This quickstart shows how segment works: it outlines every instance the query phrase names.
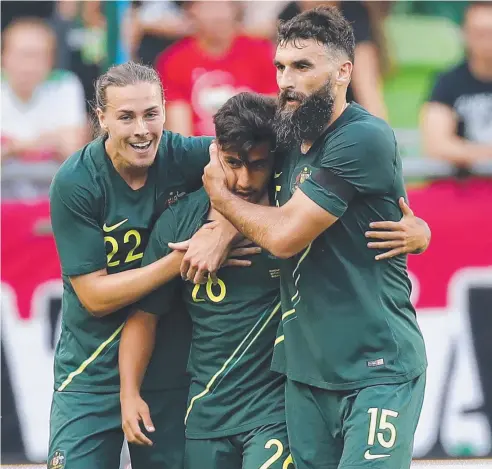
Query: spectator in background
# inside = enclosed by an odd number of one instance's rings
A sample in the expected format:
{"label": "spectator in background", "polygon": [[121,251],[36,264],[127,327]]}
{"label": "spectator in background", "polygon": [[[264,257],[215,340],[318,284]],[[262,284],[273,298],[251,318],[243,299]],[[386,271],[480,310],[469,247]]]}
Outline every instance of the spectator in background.
{"label": "spectator in background", "polygon": [[277,91],[275,72],[272,62],[274,54],[273,44],[267,40],[248,37],[239,34],[240,24],[241,4],[233,1],[217,1],[213,2],[193,1],[184,5],[188,12],[195,34],[176,43],[159,56],[156,63],[166,94],[166,125],[168,129],[186,135],[214,135],[213,116],[221,105],[232,96],[242,91],[252,91],[260,93],[276,95]]}
{"label": "spectator in background", "polygon": [[58,0],[56,7],[50,22],[57,36],[58,45],[56,67],[74,72],[80,80],[84,89],[86,104],[86,111],[90,113],[90,104],[94,99],[94,83],[101,72],[101,68],[106,58],[106,20],[101,11],[101,2],[93,1]]}
{"label": "spectator in background", "polygon": [[337,6],[345,17],[352,25],[356,44],[354,66],[350,85],[347,91],[347,102],[356,101],[374,115],[386,119],[387,113],[382,91],[382,69],[384,53],[384,36],[382,32],[382,22],[386,6],[381,2],[341,1],[310,1],[302,0],[288,3],[278,17],[282,21],[288,20],[302,12],[323,5],[330,5]]}
{"label": "spectator in background", "polygon": [[1,90],[2,196],[7,199],[47,196],[51,178],[59,164],[68,156],[83,145],[86,135],[86,118],[83,89],[77,77],[71,73],[53,70],[56,48],[56,41],[54,32],[42,19],[25,17],[12,22],[2,33],[3,45]]}
{"label": "spectator in background", "polygon": [[139,61],[148,65],[153,65],[157,56],[164,50],[178,40],[191,33],[191,25],[188,18],[177,3],[171,0],[147,0],[133,2],[129,39],[130,52],[132,57]]}
{"label": "spectator in background", "polygon": [[487,160],[492,161],[492,2],[472,2],[466,12],[464,24],[464,36],[466,47],[466,61],[439,77],[422,112],[422,133],[425,152],[432,157],[450,162],[460,167],[466,167],[478,161]]}

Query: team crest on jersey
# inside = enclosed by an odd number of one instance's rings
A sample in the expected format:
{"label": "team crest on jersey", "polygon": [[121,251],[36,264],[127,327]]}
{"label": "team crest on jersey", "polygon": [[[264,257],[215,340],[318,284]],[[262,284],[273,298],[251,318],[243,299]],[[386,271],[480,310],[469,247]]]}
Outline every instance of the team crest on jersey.
{"label": "team crest on jersey", "polygon": [[301,184],[305,181],[311,176],[312,172],[312,168],[308,166],[304,166],[300,172],[297,175],[294,180],[292,184],[291,191],[294,192],[298,187]]}
{"label": "team crest on jersey", "polygon": [[64,469],[65,467],[65,452],[61,450],[56,450],[53,455],[48,465],[48,469]]}
{"label": "team crest on jersey", "polygon": [[178,190],[174,192],[170,192],[167,201],[167,206],[173,205],[174,204],[181,198],[187,194],[183,191],[180,191]]}

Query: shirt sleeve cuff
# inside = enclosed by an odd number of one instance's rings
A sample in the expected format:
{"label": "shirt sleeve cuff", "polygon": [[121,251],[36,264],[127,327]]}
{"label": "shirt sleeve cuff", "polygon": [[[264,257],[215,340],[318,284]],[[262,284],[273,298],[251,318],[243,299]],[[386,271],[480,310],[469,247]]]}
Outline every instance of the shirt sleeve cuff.
{"label": "shirt sleeve cuff", "polygon": [[301,191],[318,205],[325,210],[339,219],[344,214],[348,206],[346,202],[333,193],[327,190],[311,178],[309,178],[298,187]]}

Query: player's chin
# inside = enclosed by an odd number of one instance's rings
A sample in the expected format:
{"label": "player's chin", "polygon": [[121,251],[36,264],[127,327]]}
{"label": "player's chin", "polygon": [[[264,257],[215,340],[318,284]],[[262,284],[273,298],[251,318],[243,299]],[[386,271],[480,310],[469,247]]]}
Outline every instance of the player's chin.
{"label": "player's chin", "polygon": [[252,203],[256,203],[258,200],[258,195],[255,193],[246,194],[236,193],[237,196],[246,201]]}
{"label": "player's chin", "polygon": [[149,155],[138,155],[137,157],[133,156],[130,160],[131,162],[131,166],[135,168],[136,169],[143,169],[148,168],[154,163],[156,155],[152,153],[147,154]]}

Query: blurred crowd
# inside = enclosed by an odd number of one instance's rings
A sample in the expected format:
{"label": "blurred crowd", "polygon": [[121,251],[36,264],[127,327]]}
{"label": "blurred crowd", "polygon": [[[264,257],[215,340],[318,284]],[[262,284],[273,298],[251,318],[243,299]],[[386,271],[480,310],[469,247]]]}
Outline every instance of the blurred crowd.
{"label": "blurred crowd", "polygon": [[[246,89],[275,96],[277,90],[273,60],[277,24],[304,10],[325,4],[336,5],[353,24],[356,41],[355,65],[348,100],[354,100],[418,142],[418,156],[432,157],[465,168],[478,161],[492,161],[492,2],[388,2],[248,1],[130,1],[118,25],[127,58],[154,65],[162,79],[166,95],[167,129],[187,135],[212,134],[212,115],[232,95]],[[3,200],[46,197],[51,177],[64,159],[92,138],[90,119],[94,80],[108,65],[109,2],[60,0],[56,1],[2,2],[1,154]]]}

